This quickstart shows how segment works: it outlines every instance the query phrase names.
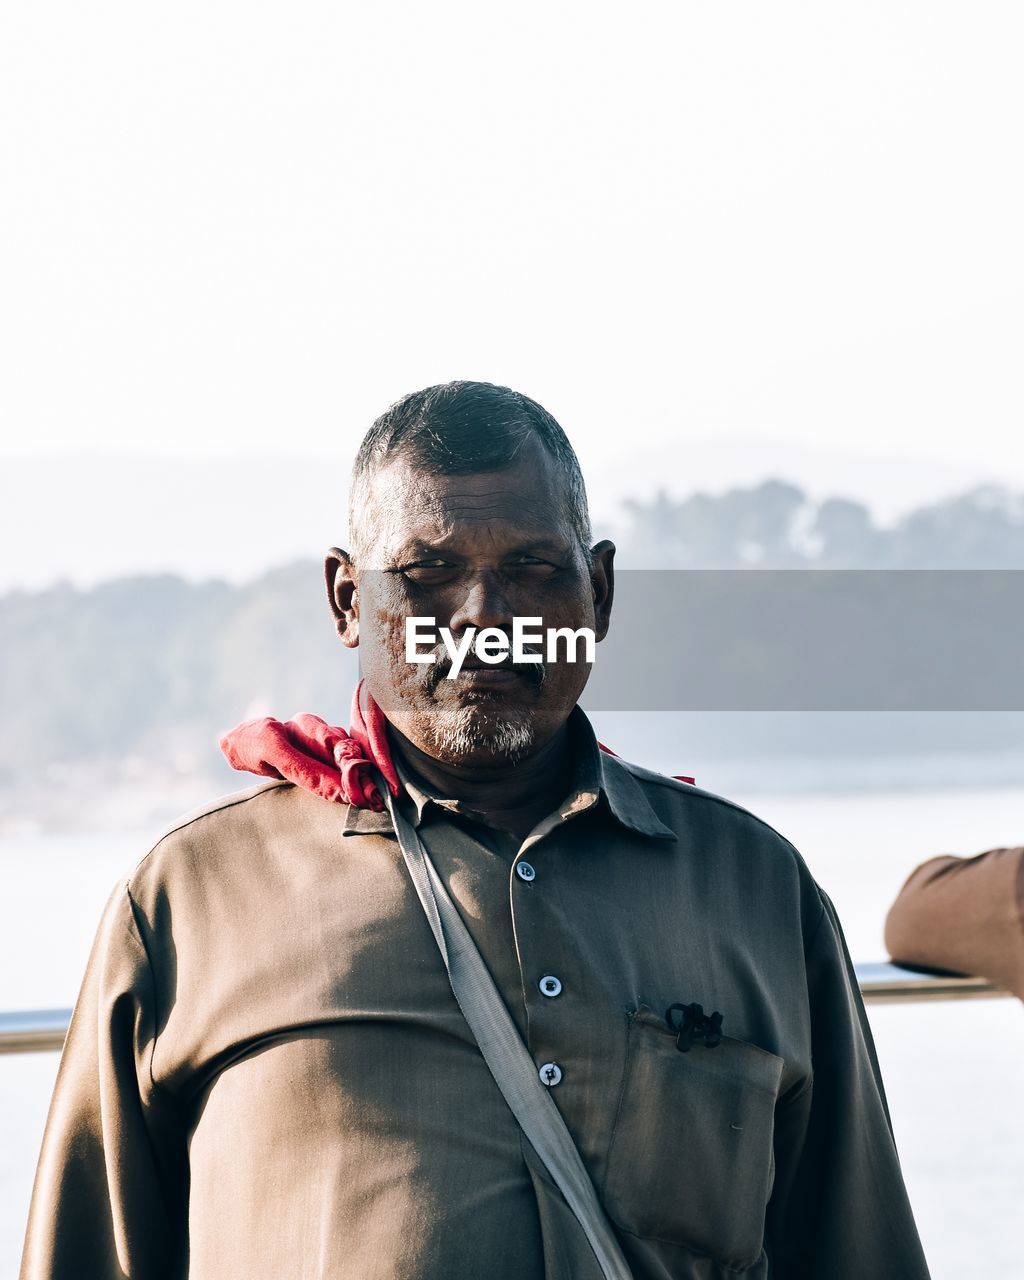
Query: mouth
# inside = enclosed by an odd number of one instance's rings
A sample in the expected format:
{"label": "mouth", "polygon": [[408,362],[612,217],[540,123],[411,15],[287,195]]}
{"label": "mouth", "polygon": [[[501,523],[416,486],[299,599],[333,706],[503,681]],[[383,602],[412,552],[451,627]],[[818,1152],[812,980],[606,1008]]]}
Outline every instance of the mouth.
{"label": "mouth", "polygon": [[509,666],[496,666],[472,665],[464,664],[460,676],[456,679],[464,679],[466,683],[487,685],[494,684],[500,685],[524,679],[524,673]]}
{"label": "mouth", "polygon": [[451,680],[447,679],[450,666],[432,668],[428,680],[431,693],[448,685],[456,692],[470,695],[507,692],[528,685],[539,691],[544,681],[543,664],[516,664],[506,661],[499,664],[487,664],[476,658],[466,658],[457,677]]}

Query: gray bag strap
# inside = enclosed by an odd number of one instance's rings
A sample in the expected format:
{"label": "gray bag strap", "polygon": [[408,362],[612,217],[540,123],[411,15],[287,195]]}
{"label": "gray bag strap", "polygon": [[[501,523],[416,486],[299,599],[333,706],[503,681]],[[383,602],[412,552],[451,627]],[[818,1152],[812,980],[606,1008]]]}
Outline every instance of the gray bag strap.
{"label": "gray bag strap", "polygon": [[575,1144],[506,1007],[471,936],[416,831],[381,780],[380,785],[406,865],[448,971],[453,993],[485,1060],[510,1109],[582,1227],[606,1280],[632,1280],[631,1273]]}

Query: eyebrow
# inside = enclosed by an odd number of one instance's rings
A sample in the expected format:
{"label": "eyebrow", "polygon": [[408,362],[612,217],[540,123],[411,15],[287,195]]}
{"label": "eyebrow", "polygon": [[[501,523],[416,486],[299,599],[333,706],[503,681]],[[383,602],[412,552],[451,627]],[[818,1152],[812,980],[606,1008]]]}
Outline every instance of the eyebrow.
{"label": "eyebrow", "polygon": [[[460,554],[447,538],[432,542],[420,539],[415,539],[399,546],[388,558],[394,565],[401,565],[422,557]],[[550,537],[540,536],[536,538],[526,537],[512,545],[505,554],[546,554],[559,558],[563,558],[571,554],[571,545],[567,542],[554,541]]]}

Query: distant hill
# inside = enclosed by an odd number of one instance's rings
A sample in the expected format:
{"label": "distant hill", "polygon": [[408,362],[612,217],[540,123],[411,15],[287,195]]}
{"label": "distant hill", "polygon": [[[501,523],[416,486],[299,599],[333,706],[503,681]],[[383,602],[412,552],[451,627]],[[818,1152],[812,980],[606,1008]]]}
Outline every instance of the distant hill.
{"label": "distant hill", "polygon": [[220,768],[216,737],[241,718],[269,712],[284,716],[315,708],[347,722],[349,697],[357,679],[357,659],[335,637],[319,565],[312,561],[281,567],[240,588],[217,581],[193,585],[171,574],[122,578],[85,591],[61,584],[41,592],[12,592],[0,598],[0,766],[8,787],[31,783],[47,770],[56,784],[64,772],[88,762],[135,759],[174,764],[182,770]]}
{"label": "distant hill", "polygon": [[661,494],[650,500],[625,502],[626,524],[619,534],[620,562],[634,568],[734,568],[741,567],[846,569],[1024,569],[1024,496],[996,486],[983,486],[948,499],[913,510],[888,529],[876,526],[868,507],[840,496],[813,503],[798,486],[771,478],[758,485],[714,495],[697,492],[681,500]]}

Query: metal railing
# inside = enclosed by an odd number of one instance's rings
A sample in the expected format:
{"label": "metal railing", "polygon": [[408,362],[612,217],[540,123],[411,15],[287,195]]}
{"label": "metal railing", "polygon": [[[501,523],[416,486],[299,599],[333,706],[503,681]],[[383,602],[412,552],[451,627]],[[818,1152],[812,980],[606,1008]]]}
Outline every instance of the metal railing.
{"label": "metal railing", "polygon": [[941,970],[909,968],[888,962],[876,963],[862,963],[855,965],[856,974],[865,1004],[873,1004],[914,1001],[1010,997],[1011,993],[985,978],[964,975]]}
{"label": "metal railing", "polygon": [[0,1054],[5,1054],[54,1051],[62,1049],[71,1013],[71,1009],[51,1009],[0,1013]]}
{"label": "metal railing", "polygon": [[[1010,994],[986,979],[932,970],[914,970],[888,963],[868,963],[856,965],[857,977],[865,1004],[915,1001],[1006,997]],[[62,1049],[71,1013],[70,1009],[0,1012],[0,1054],[56,1051]]]}

